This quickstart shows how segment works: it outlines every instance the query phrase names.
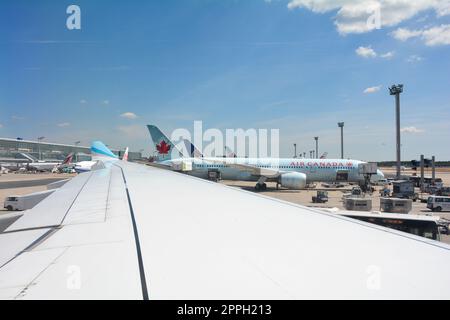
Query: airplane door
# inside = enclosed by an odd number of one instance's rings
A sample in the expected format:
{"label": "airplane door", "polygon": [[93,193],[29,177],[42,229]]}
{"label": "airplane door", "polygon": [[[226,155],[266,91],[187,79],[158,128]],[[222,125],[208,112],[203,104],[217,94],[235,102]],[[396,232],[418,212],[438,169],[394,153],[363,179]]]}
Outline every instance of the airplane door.
{"label": "airplane door", "polygon": [[349,173],[348,171],[337,171],[336,177],[336,181],[348,181]]}

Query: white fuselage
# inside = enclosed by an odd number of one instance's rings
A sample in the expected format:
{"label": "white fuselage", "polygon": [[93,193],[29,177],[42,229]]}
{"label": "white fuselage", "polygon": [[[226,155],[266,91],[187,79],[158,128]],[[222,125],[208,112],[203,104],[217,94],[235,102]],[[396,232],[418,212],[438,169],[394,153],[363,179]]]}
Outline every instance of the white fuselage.
{"label": "white fuselage", "polygon": [[25,166],[26,164],[15,162],[17,163],[10,162],[6,162],[8,163],[0,163],[0,167],[7,170],[12,171],[16,171]]}
{"label": "white fuselage", "polygon": [[77,173],[81,173],[91,171],[93,165],[94,165],[98,162],[96,161],[82,161],[74,164],[74,169]]}
{"label": "white fuselage", "polygon": [[[360,174],[358,165],[366,162],[348,159],[301,159],[303,158],[291,159],[263,158],[182,158],[163,161],[161,164],[170,165],[177,162],[184,161],[192,162],[192,171],[186,172],[191,175],[203,178],[208,178],[208,172],[212,170],[219,171],[222,179],[229,180],[256,181],[260,178],[248,170],[233,166],[233,164],[250,166],[277,171],[284,173],[289,172],[298,172],[306,175],[308,183],[313,182],[335,182],[339,181],[348,182],[364,182],[364,176]],[[384,178],[383,174],[379,169],[376,175],[372,175],[371,181],[374,182]],[[269,177],[268,181],[272,181]]]}
{"label": "white fuselage", "polygon": [[33,162],[28,164],[29,167],[39,171],[50,171],[57,166],[61,164],[61,162]]}

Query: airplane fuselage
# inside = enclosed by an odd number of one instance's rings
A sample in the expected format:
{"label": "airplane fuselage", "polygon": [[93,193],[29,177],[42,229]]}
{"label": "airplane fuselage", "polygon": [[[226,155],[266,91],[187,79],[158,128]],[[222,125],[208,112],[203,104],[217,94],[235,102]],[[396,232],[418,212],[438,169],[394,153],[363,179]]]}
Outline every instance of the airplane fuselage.
{"label": "airplane fuselage", "polygon": [[[313,182],[334,182],[338,181],[349,182],[364,182],[364,176],[359,173],[359,164],[366,163],[362,161],[347,159],[320,159],[286,158],[282,159],[270,158],[184,158],[163,161],[161,164],[171,165],[181,161],[192,162],[192,170],[185,173],[202,178],[208,178],[208,171],[216,171],[220,172],[221,178],[227,180],[257,181],[259,177],[253,173],[241,168],[236,168],[233,164],[243,165],[283,172],[298,172],[306,175],[308,183]],[[376,181],[385,177],[379,169],[377,175],[372,175],[372,181]],[[274,180],[269,178],[267,181]]]}
{"label": "airplane fuselage", "polygon": [[36,170],[43,171],[50,171],[57,166],[61,164],[61,162],[34,162],[28,164],[28,167],[32,168]]}

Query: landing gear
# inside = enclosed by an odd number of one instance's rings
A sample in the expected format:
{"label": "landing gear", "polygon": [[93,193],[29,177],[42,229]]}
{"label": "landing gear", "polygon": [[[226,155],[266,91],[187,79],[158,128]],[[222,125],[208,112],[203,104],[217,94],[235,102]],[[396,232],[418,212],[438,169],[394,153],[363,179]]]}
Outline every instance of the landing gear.
{"label": "landing gear", "polygon": [[265,191],[267,188],[267,186],[265,182],[267,179],[266,177],[262,176],[258,179],[256,186],[255,184],[255,190],[258,191]]}
{"label": "landing gear", "polygon": [[267,187],[266,183],[257,183],[255,186],[255,190],[258,191],[264,191],[268,188]]}

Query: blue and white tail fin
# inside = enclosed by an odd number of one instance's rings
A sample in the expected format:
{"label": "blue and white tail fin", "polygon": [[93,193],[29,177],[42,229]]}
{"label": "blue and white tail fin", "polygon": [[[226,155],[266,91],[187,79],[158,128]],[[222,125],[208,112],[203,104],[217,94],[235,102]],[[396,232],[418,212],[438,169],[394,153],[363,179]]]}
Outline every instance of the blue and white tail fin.
{"label": "blue and white tail fin", "polygon": [[173,155],[178,158],[181,154],[178,148],[177,149],[170,139],[165,136],[157,126],[151,125],[147,125],[151,138],[153,142],[153,146],[155,150],[156,156],[154,160],[158,162],[173,159]]}
{"label": "blue and white tail fin", "polygon": [[185,139],[183,140],[186,150],[190,153],[186,156],[194,158],[199,158],[203,157],[202,153],[196,147],[192,142],[187,139]]}
{"label": "blue and white tail fin", "polygon": [[111,160],[118,159],[118,156],[116,155],[107,147],[100,141],[93,141],[91,147],[91,151],[92,159],[93,161],[100,160]]}

